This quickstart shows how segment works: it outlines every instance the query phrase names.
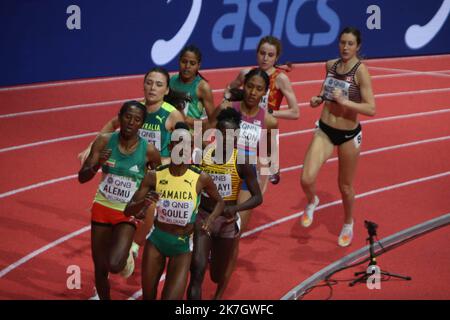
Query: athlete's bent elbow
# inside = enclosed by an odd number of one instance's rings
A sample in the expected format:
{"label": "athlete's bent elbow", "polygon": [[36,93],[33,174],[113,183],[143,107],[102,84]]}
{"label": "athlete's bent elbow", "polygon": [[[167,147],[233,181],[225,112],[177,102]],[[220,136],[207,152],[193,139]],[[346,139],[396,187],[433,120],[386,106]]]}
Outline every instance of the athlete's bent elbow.
{"label": "athlete's bent elbow", "polygon": [[263,202],[263,198],[262,195],[258,195],[257,197],[256,195],[256,204],[257,202],[256,206],[260,206]]}
{"label": "athlete's bent elbow", "polygon": [[376,113],[376,109],[375,104],[369,104],[365,106],[363,110],[361,110],[361,113],[367,116],[374,117]]}
{"label": "athlete's bent elbow", "polygon": [[372,117],[376,115],[376,108],[374,104],[369,110],[369,114],[368,115]]}
{"label": "athlete's bent elbow", "polygon": [[89,181],[89,180],[84,177],[80,174],[78,176],[78,180],[80,184],[83,184]]}

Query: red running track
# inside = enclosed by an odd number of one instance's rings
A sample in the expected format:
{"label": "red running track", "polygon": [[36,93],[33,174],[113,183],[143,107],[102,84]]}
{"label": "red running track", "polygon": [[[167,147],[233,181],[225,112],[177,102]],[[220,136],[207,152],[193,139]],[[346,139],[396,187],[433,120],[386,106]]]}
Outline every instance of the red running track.
{"label": "red running track", "polygon": [[[348,248],[339,248],[336,243],[343,217],[337,185],[337,161],[332,159],[323,168],[318,179],[318,190],[322,206],[311,229],[304,229],[299,225],[298,216],[304,208],[305,200],[299,185],[300,167],[316,121],[321,111],[307,107],[308,99],[319,91],[324,66],[320,63],[298,65],[289,75],[301,107],[301,118],[296,121],[280,121],[282,180],[278,186],[270,185],[262,206],[254,211],[249,230],[254,233],[241,240],[239,261],[224,299],[278,299],[302,281],[326,266],[365,245],[366,231],[363,226],[364,219],[377,221],[381,238],[450,212],[449,188],[450,182],[450,55],[440,56],[368,60],[377,104],[377,114],[375,118],[362,117],[364,137],[355,188],[359,196],[355,208],[356,223],[354,243]],[[85,147],[102,125],[116,113],[122,101],[142,96],[142,76],[42,84],[11,88],[0,88],[0,133],[1,197],[0,299],[87,299],[93,292],[93,266],[90,256],[89,209],[99,178],[86,185],[79,185],[74,176],[80,167],[75,155]],[[413,275],[413,281],[383,283],[383,289],[375,293],[363,287],[349,289],[342,285],[334,289],[335,297],[341,299],[399,298],[404,299],[428,298],[449,299],[449,268],[440,267],[440,279],[433,276],[434,265],[443,266],[450,262],[447,246],[449,230],[441,230],[414,241],[383,256],[380,261],[390,270]],[[112,297],[118,299],[128,299],[140,290],[140,272],[139,267],[134,276],[127,280],[112,275]],[[216,103],[220,100],[221,88],[236,75],[237,69],[215,71],[204,70],[215,92]],[[68,290],[66,268],[71,265],[79,265],[82,273],[82,290]],[[211,297],[214,287],[207,276],[204,284],[205,298]],[[80,233],[60,243],[55,241],[76,231]],[[433,261],[427,263],[404,263],[406,255],[414,261]],[[311,298],[321,299],[328,294],[311,293]],[[296,214],[284,222],[279,220]]]}

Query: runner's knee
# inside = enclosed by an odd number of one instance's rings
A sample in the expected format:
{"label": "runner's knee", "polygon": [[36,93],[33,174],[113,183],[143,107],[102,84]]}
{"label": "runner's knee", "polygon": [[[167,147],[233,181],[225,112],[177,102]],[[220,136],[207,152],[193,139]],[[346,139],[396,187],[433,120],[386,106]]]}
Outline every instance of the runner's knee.
{"label": "runner's knee", "polygon": [[126,259],[124,259],[120,257],[117,255],[111,255],[111,256],[109,260],[109,271],[112,273],[116,274],[121,272],[125,267],[126,263]]}
{"label": "runner's knee", "polygon": [[340,183],[339,186],[340,191],[342,196],[345,197],[350,197],[354,195],[354,190],[352,185],[350,184],[344,183]]}
{"label": "runner's knee", "polygon": [[203,278],[205,273],[207,261],[202,261],[202,259],[197,259],[199,260],[193,261],[195,267],[193,268],[191,268],[191,281],[201,281]]}
{"label": "runner's knee", "polygon": [[301,178],[301,182],[302,186],[307,188],[312,186],[315,182],[315,177],[311,174],[303,170]]}

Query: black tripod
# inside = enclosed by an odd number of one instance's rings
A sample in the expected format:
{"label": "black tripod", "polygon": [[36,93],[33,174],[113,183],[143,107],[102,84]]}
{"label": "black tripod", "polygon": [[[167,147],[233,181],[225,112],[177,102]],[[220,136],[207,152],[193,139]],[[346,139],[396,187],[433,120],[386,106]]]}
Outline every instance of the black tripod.
{"label": "black tripod", "polygon": [[[376,230],[378,225],[374,223],[369,221],[365,221],[365,226],[368,231],[370,237],[365,240],[369,241],[369,246],[370,260],[368,267],[377,265],[376,258],[374,252],[374,238],[376,235]],[[367,271],[358,272],[354,274],[359,277],[352,281],[349,285],[351,287],[358,283],[362,282],[366,283],[368,279],[372,274]],[[412,280],[412,278],[408,276],[404,276],[390,273],[385,271],[380,271],[380,274],[387,276],[407,280]]]}

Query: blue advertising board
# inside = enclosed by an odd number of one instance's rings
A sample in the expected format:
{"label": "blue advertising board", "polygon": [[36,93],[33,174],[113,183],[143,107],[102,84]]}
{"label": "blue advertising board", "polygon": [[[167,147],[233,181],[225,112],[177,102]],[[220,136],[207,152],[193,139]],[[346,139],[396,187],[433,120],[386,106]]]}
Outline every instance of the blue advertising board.
{"label": "blue advertising board", "polygon": [[151,66],[160,65],[172,71],[177,69],[178,54],[185,44],[194,44],[200,48],[203,54],[202,68],[215,68],[256,64],[255,49],[260,38],[265,35],[272,34],[281,39],[283,44],[283,52],[280,60],[296,62],[323,61],[338,55],[337,44],[339,32],[346,26],[355,26],[361,30],[363,37],[362,55],[367,58],[450,53],[450,0],[218,0],[47,0],[1,0],[0,5],[1,44],[0,57],[0,86],[49,81],[145,73]]}

